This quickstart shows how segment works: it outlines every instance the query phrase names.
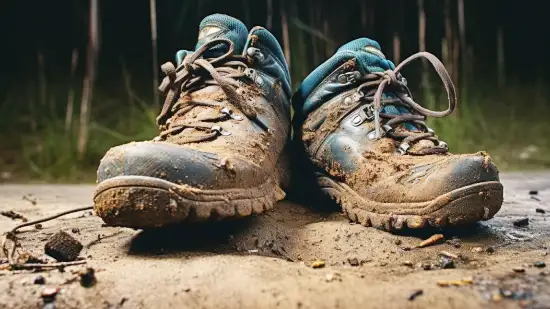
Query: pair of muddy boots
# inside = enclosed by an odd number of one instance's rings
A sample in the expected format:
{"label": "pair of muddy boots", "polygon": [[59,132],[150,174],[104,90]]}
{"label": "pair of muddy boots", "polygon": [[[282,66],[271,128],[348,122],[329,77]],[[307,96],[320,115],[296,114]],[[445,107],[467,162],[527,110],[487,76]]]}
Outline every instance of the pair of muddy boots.
{"label": "pair of muddy boots", "polygon": [[[293,192],[314,195],[321,192],[333,199],[350,219],[364,225],[393,230],[405,228],[439,227],[469,223],[492,218],[502,205],[503,189],[499,181],[497,168],[486,154],[453,155],[425,123],[426,116],[442,117],[452,113],[456,103],[455,91],[449,76],[439,60],[427,52],[416,54],[396,67],[383,55],[377,42],[364,38],[355,40],[339,48],[335,54],[307,77],[292,98],[294,111],[293,130],[291,135],[291,91],[289,71],[280,46],[272,34],[262,27],[255,27],[249,32],[243,23],[228,16],[216,14],[207,17],[201,22],[198,42],[194,51],[178,51],[175,64],[167,63],[161,67],[166,76],[159,89],[167,97],[157,120],[160,132],[152,141],[131,143],[112,148],[101,161],[98,172],[98,185],[94,198],[96,212],[107,224],[137,228],[153,228],[177,223],[256,215],[273,208],[275,203],[283,198],[293,175]],[[429,111],[415,102],[399,70],[410,61],[421,57],[427,59],[440,75],[449,96],[449,108],[442,112]]]}

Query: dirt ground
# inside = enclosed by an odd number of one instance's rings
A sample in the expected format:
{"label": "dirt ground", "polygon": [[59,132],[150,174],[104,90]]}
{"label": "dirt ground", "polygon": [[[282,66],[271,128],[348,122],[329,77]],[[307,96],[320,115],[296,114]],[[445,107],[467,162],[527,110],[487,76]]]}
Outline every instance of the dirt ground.
{"label": "dirt ground", "polygon": [[[52,234],[63,229],[85,245],[79,256],[87,259],[87,266],[76,266],[40,272],[0,270],[0,308],[43,308],[41,293],[46,287],[60,287],[55,303],[58,308],[357,308],[550,308],[550,260],[547,256],[550,244],[550,226],[546,220],[550,210],[550,173],[504,174],[505,203],[495,219],[462,229],[396,235],[350,223],[340,214],[321,214],[287,201],[279,203],[275,210],[263,216],[241,221],[212,225],[145,232],[121,228],[103,227],[101,220],[88,213],[73,214],[44,224],[42,229],[26,228],[20,233],[23,248],[39,258],[45,258],[44,245]],[[32,220],[61,211],[91,204],[93,186],[75,185],[5,185],[0,188],[0,211],[12,210]],[[91,287],[83,287],[74,272],[86,267],[94,267],[97,283]],[[447,241],[425,248],[413,248],[423,240],[442,231]],[[21,222],[0,215],[0,232],[5,232]],[[528,218],[528,226],[515,227],[513,221]],[[457,281],[458,286],[438,286],[439,281]],[[324,268],[311,268],[312,261],[324,260]],[[38,275],[45,278],[45,285],[33,284]],[[440,258],[442,250],[457,256],[445,259]],[[0,252],[0,263],[6,264]]]}

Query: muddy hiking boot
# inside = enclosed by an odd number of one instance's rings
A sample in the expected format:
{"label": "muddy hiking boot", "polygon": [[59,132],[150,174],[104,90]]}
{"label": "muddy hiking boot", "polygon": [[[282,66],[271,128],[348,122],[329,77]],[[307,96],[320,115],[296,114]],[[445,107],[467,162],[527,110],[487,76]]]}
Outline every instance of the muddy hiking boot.
{"label": "muddy hiking boot", "polygon": [[[439,227],[471,223],[492,218],[501,206],[503,198],[503,188],[499,181],[498,171],[488,155],[483,152],[472,154],[450,154],[446,143],[439,139],[425,123],[426,117],[443,117],[451,114],[456,105],[455,89],[447,72],[442,64],[435,56],[424,52],[413,55],[397,66],[385,58],[377,42],[364,38],[345,44],[328,60],[306,77],[293,99],[295,114],[293,121],[295,145],[299,148],[300,165],[308,166],[308,170],[302,177],[309,175],[315,186],[339,204],[350,219],[365,226],[373,226],[390,231],[405,228]],[[449,105],[447,110],[440,112],[428,110],[414,101],[405,79],[400,73],[403,66],[418,58],[424,58],[431,63],[442,80],[448,95]]]}
{"label": "muddy hiking boot", "polygon": [[167,98],[157,119],[160,133],[153,141],[134,142],[110,149],[101,161],[98,171],[98,184],[94,198],[94,211],[109,225],[143,228],[157,227],[187,221],[201,221],[258,214],[272,208],[275,202],[284,198],[285,194],[282,189],[287,181],[284,149],[290,136],[290,79],[287,65],[280,46],[272,34],[262,27],[255,27],[249,32],[241,21],[225,15],[216,14],[206,17],[200,24],[199,39],[194,51],[180,50],[176,55],[176,64],[168,63],[162,66],[165,77],[159,89]]}

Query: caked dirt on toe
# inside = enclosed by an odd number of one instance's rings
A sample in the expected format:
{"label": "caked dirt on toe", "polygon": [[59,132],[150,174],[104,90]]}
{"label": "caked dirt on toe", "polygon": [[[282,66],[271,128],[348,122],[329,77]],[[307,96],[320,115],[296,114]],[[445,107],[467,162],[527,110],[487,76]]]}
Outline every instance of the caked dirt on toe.
{"label": "caked dirt on toe", "polygon": [[[44,245],[53,234],[62,229],[84,245],[79,257],[87,259],[87,264],[46,271],[8,270],[5,258],[0,254],[0,308],[45,308],[44,300],[55,303],[56,308],[429,308],[550,308],[550,260],[547,256],[550,244],[550,226],[547,221],[550,204],[550,173],[541,174],[510,174],[503,177],[505,200],[502,209],[493,220],[460,229],[407,232],[397,235],[350,223],[343,215],[336,213],[318,213],[288,201],[280,202],[274,210],[262,216],[244,220],[150,231],[139,231],[122,228],[103,227],[100,219],[88,213],[73,214],[35,227],[25,228],[19,235],[23,249],[38,259],[51,260],[44,252]],[[91,203],[93,186],[42,186],[6,185],[0,188],[0,211],[14,211],[31,220]],[[0,232],[5,232],[21,222],[0,215]],[[39,201],[33,205],[21,198],[31,193]],[[436,234],[433,242],[420,249],[418,244]]]}

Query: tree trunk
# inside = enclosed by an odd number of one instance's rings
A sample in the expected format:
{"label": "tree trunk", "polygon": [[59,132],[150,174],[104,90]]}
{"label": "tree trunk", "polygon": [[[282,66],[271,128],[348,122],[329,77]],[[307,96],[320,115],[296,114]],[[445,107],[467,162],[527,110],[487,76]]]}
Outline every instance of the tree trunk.
{"label": "tree trunk", "polygon": [[78,143],[77,148],[79,159],[83,158],[86,150],[89,132],[89,112],[92,99],[94,81],[95,79],[95,71],[98,48],[98,43],[97,39],[98,35],[98,0],[90,0],[90,13],[89,38],[87,52],[86,68],[87,72],[84,81],[81,103],[80,114],[80,126]]}
{"label": "tree trunk", "polygon": [[71,131],[73,115],[74,103],[74,75],[77,67],[78,61],[78,50],[75,48],[72,53],[71,64],[70,78],[70,82],[68,96],[66,111],[65,122],[65,131],[67,134]]}
{"label": "tree trunk", "polygon": [[465,28],[465,23],[464,0],[458,0],[458,22],[459,30],[460,44],[462,63],[462,77],[465,81],[466,77],[466,68],[468,60],[467,50],[467,46]]}
{"label": "tree trunk", "polygon": [[394,32],[393,41],[393,60],[396,64],[400,62],[401,48],[401,41],[400,36],[398,32]]}
{"label": "tree trunk", "polygon": [[505,86],[506,82],[505,59],[504,41],[503,34],[502,26],[499,26],[497,32],[497,71],[498,77],[497,79],[499,88],[503,88]]}
{"label": "tree trunk", "polygon": [[280,6],[281,24],[282,28],[282,32],[284,49],[284,54],[290,71],[291,62],[290,53],[290,44],[288,26],[287,14],[285,6],[283,1],[281,1]]}
{"label": "tree trunk", "polygon": [[[424,7],[424,0],[417,0],[418,10],[418,24],[419,22],[418,29],[418,39],[419,51],[425,51],[426,47],[425,43],[426,23],[426,17]],[[423,65],[423,70],[421,74],[421,78],[422,88],[426,88],[428,83],[427,79],[426,68],[426,63],[423,59],[422,63]]]}
{"label": "tree trunk", "polygon": [[271,31],[272,31],[273,13],[273,0],[267,0],[267,15],[266,28]]}
{"label": "tree trunk", "polygon": [[360,14],[361,26],[364,33],[367,33],[368,29],[368,23],[367,25],[368,19],[368,15],[367,0],[359,0],[360,2]]}
{"label": "tree trunk", "polygon": [[152,57],[152,63],[153,69],[152,67],[153,81],[153,95],[155,108],[159,108],[159,97],[157,89],[159,85],[158,71],[159,67],[158,62],[157,34],[157,19],[156,0],[149,0],[150,8],[150,21],[151,35]]}

